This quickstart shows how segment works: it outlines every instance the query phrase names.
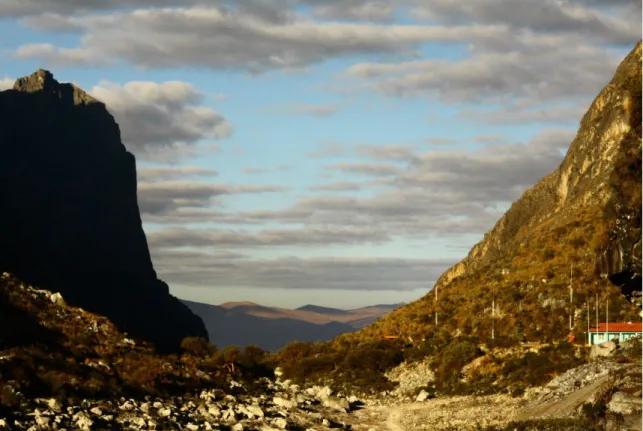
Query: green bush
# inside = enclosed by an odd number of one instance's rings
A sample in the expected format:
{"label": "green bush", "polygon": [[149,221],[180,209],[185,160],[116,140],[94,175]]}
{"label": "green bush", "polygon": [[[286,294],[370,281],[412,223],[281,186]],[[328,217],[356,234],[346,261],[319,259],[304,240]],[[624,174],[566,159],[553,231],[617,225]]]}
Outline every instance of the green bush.
{"label": "green bush", "polygon": [[446,346],[444,350],[437,357],[434,362],[435,368],[435,379],[436,387],[443,392],[448,393],[454,393],[461,392],[462,388],[460,383],[462,371],[462,368],[474,359],[482,354],[473,342],[466,340],[458,340]]}

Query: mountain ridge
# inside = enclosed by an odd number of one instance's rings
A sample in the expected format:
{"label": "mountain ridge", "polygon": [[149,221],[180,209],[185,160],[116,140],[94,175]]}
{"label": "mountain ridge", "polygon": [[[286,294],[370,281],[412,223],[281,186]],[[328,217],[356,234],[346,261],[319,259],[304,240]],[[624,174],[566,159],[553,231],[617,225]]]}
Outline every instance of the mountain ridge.
{"label": "mountain ridge", "polygon": [[[464,259],[443,273],[435,284],[439,299],[431,292],[419,300],[399,309],[362,331],[355,337],[377,334],[408,335],[421,338],[430,333],[436,312],[443,330],[483,337],[491,333],[492,320],[496,321],[497,334],[524,339],[562,339],[569,331],[564,322],[571,312],[577,325],[574,330],[582,333],[583,325],[576,319],[587,313],[590,298],[610,299],[610,320],[640,319],[636,306],[640,307],[641,275],[641,47],[640,40],[618,67],[613,77],[597,96],[582,119],[577,133],[561,165],[524,193]],[[569,282],[574,280],[575,300],[572,311],[568,309]],[[625,302],[622,294],[634,297],[634,306]],[[491,319],[491,302],[495,297],[496,315]],[[554,319],[546,316],[556,312]]]}

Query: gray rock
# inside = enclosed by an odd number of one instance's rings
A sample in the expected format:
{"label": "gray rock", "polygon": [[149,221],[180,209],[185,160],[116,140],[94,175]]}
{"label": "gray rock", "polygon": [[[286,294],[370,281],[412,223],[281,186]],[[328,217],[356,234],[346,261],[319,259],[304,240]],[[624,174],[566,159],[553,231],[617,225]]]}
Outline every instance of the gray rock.
{"label": "gray rock", "polygon": [[280,429],[286,429],[287,425],[288,427],[288,422],[283,418],[276,418],[271,424]]}
{"label": "gray rock", "polygon": [[223,420],[228,422],[232,422],[236,420],[236,416],[234,411],[231,408],[223,412]]}
{"label": "gray rock", "polygon": [[214,417],[217,417],[221,416],[221,412],[219,408],[215,405],[210,405],[208,408],[207,412]]}
{"label": "gray rock", "polygon": [[608,341],[600,344],[594,345],[590,348],[590,353],[589,355],[590,359],[596,359],[600,357],[607,357],[611,355],[617,348],[617,344],[612,341]]}
{"label": "gray rock", "polygon": [[261,418],[265,417],[264,416],[264,413],[261,408],[257,405],[251,405],[247,407],[247,410],[255,416]]}
{"label": "gray rock", "polygon": [[284,399],[280,397],[273,397],[273,402],[275,405],[289,409],[294,407],[297,405],[296,401]]}
{"label": "gray rock", "polygon": [[73,418],[75,422],[76,427],[84,431],[88,431],[90,430],[92,425],[93,425],[93,421],[88,417],[86,413],[82,412],[78,412]]}
{"label": "gray rock", "polygon": [[50,297],[51,302],[58,305],[63,305],[65,304],[64,300],[62,296],[59,292],[55,292],[57,293],[53,293]]}
{"label": "gray rock", "polygon": [[631,414],[637,412],[641,412],[642,402],[641,398],[629,393],[623,392],[617,392],[613,394],[611,401],[607,405],[609,411],[614,413],[627,414]]}
{"label": "gray rock", "polygon": [[315,399],[322,400],[329,397],[332,393],[332,390],[327,386],[325,386],[317,391],[314,395]]}
{"label": "gray rock", "polygon": [[421,390],[421,392],[417,395],[416,400],[416,402],[423,402],[427,399],[429,395],[425,390]]}
{"label": "gray rock", "polygon": [[337,398],[329,397],[322,400],[322,405],[331,409],[343,412],[347,412],[350,408],[348,401],[344,398]]}

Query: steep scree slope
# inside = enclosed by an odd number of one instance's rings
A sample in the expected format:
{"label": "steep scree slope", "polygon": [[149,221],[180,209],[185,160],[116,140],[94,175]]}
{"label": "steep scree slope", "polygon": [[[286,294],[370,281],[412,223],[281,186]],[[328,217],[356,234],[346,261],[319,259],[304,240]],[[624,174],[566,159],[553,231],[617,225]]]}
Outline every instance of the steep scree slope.
{"label": "steep scree slope", "polygon": [[14,88],[0,93],[0,196],[3,205],[0,216],[0,271],[10,272],[27,282],[48,290],[61,292],[69,303],[106,316],[123,330],[154,342],[160,349],[173,349],[186,336],[208,337],[203,322],[173,296],[164,282],[158,280],[152,264],[137,204],[135,159],[121,143],[119,127],[103,104],[71,84],[59,84],[48,71],[39,70],[33,74],[16,81]]}

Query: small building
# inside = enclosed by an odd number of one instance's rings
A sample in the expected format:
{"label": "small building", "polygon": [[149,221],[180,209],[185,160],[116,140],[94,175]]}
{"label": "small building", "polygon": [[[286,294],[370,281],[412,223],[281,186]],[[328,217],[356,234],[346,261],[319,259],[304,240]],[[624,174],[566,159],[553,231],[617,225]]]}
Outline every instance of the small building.
{"label": "small building", "polygon": [[641,336],[643,331],[643,322],[628,322],[626,323],[618,322],[612,323],[599,323],[598,328],[594,327],[589,329],[589,345],[600,344],[607,341],[615,340],[615,339],[621,342],[633,337]]}

